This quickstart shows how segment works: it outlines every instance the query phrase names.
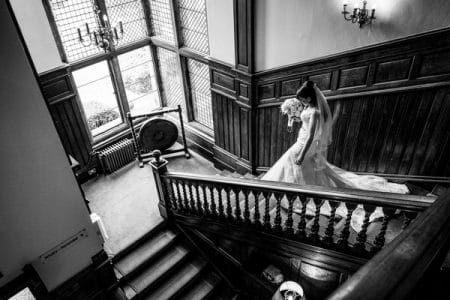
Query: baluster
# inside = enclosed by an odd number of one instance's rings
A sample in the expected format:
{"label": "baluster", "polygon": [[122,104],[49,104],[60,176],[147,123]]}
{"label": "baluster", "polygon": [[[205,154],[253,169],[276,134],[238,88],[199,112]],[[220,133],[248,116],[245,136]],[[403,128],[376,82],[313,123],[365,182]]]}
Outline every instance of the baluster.
{"label": "baluster", "polygon": [[271,224],[269,210],[269,206],[270,198],[271,194],[267,192],[263,192],[263,196],[265,200],[265,206],[264,219],[263,217],[264,223],[264,227],[266,230],[270,230],[271,228]]}
{"label": "baluster", "polygon": [[300,216],[300,220],[298,224],[298,230],[296,234],[296,237],[300,240],[301,240],[305,239],[306,235],[306,210],[308,199],[304,196],[299,196],[302,206]]}
{"label": "baluster", "polygon": [[335,218],[336,210],[340,203],[336,201],[334,201],[328,200],[329,204],[331,208],[330,214],[330,218],[328,224],[328,225],[325,231],[325,236],[323,240],[324,245],[330,246],[333,242],[333,238],[335,222]]}
{"label": "baluster", "polygon": [[201,184],[201,186],[203,194],[203,212],[206,216],[210,215],[208,200],[207,198],[206,187],[204,184]]}
{"label": "baluster", "polygon": [[289,203],[287,220],[285,222],[285,232],[287,236],[292,236],[294,232],[293,227],[293,207],[296,196],[294,195],[286,195],[286,199],[287,198]]}
{"label": "baluster", "polygon": [[338,242],[338,247],[343,250],[347,250],[348,248],[348,240],[350,233],[350,227],[351,219],[353,212],[355,209],[357,205],[352,203],[344,203],[347,209],[347,213],[345,222],[344,227],[341,232]]}
{"label": "baluster", "polygon": [[244,218],[244,222],[248,224],[251,224],[250,216],[249,205],[249,195],[250,191],[246,189],[243,190],[244,198],[244,215],[243,213]]}
{"label": "baluster", "polygon": [[371,253],[374,254],[383,248],[383,247],[385,243],[385,236],[387,228],[390,218],[394,213],[396,209],[386,208],[382,208],[384,214],[380,231],[374,240],[374,245],[371,249]]}
{"label": "baluster", "polygon": [[211,215],[215,217],[218,215],[216,210],[216,206],[214,194],[214,186],[208,186],[210,193],[210,197],[211,201],[210,208]]}
{"label": "baluster", "polygon": [[411,222],[417,215],[417,213],[415,212],[407,211],[403,211],[404,219],[401,230],[402,229],[403,230],[407,228]]}
{"label": "baluster", "polygon": [[255,208],[254,215],[254,225],[258,228],[260,228],[262,226],[260,218],[259,203],[259,197],[263,196],[261,192],[258,196],[256,193],[257,192],[253,192],[254,197],[255,201],[255,203],[254,210]]}
{"label": "baluster", "polygon": [[177,195],[178,201],[178,207],[179,211],[184,211],[182,200],[183,200],[182,197],[179,186],[179,184],[178,180],[174,180],[175,187]]}
{"label": "baluster", "polygon": [[240,205],[240,192],[238,189],[237,192],[233,188],[232,190],[235,195],[235,219],[237,222],[241,222],[242,221]]}
{"label": "baluster", "polygon": [[356,239],[357,242],[354,246],[354,250],[359,253],[363,254],[366,252],[365,243],[367,239],[367,229],[369,225],[370,216],[374,211],[376,207],[367,205],[363,205],[363,209],[365,213],[363,223],[359,232]]}
{"label": "baluster", "polygon": [[195,203],[194,196],[192,189],[192,183],[188,183],[189,193],[190,205],[192,213],[198,213],[198,209],[195,207]]}
{"label": "baluster", "polygon": [[163,180],[165,182],[164,186],[167,192],[169,199],[168,203],[169,202],[172,209],[177,210],[177,207],[175,197],[173,191],[172,181],[170,179],[166,178],[167,179]]}
{"label": "baluster", "polygon": [[277,233],[281,233],[282,232],[282,228],[281,223],[282,223],[281,212],[281,201],[284,195],[282,194],[276,193],[274,194],[276,201],[276,214],[274,220],[274,229]]}
{"label": "baluster", "polygon": [[187,196],[186,185],[186,183],[181,181],[180,184],[181,184],[181,188],[183,192],[184,202],[185,211],[188,212],[192,212],[193,209],[189,207],[189,200]]}
{"label": "baluster", "polygon": [[226,212],[228,220],[233,220],[232,209],[231,203],[231,199],[230,195],[231,189],[228,187],[226,187],[226,195],[227,207]]}
{"label": "baluster", "polygon": [[319,233],[320,225],[319,220],[320,222],[320,210],[324,202],[322,199],[319,199],[313,198],[313,201],[316,207],[313,223],[313,224],[311,228],[311,233],[310,238],[313,243],[316,243],[320,241]]}
{"label": "baluster", "polygon": [[197,202],[197,212],[199,216],[203,216],[204,214],[201,201],[200,194],[200,187],[198,183],[195,183],[196,200]]}
{"label": "baluster", "polygon": [[219,218],[224,219],[225,219],[224,209],[223,200],[223,194],[222,196],[223,188],[220,186],[217,187],[218,197],[218,212]]}

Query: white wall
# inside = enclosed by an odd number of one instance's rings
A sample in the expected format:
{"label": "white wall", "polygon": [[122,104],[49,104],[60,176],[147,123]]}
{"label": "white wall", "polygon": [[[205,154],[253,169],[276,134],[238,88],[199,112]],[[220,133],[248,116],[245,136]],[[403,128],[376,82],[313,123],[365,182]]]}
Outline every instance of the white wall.
{"label": "white wall", "polygon": [[210,56],[216,59],[230,64],[234,66],[235,65],[234,34],[233,2],[233,0],[206,0],[208,25],[208,29],[210,49]]}
{"label": "white wall", "polygon": [[[341,13],[343,0],[256,0],[256,70],[265,70],[341,52],[414,34],[444,27],[450,26],[450,0],[368,0],[369,8],[376,4],[376,20],[372,25],[361,29],[355,24],[345,21]],[[362,3],[362,1],[349,0],[349,8],[353,7],[352,3]]]}
{"label": "white wall", "polygon": [[33,61],[38,73],[41,73],[53,69],[62,65],[61,59],[42,3],[42,0],[11,0],[11,5],[12,5],[17,19]]}
{"label": "white wall", "polygon": [[0,194],[0,271],[6,276],[0,280],[0,286],[19,274],[24,265],[33,261],[41,255],[83,229],[88,231],[89,236],[53,257],[56,264],[50,263],[38,267],[47,288],[51,289],[71,277],[91,263],[91,257],[101,250],[102,246],[91,223],[79,189],[56,131],[32,70],[4,1],[0,1],[0,28],[2,28],[2,43],[0,43],[0,57],[2,69],[0,73],[0,163],[1,169]]}

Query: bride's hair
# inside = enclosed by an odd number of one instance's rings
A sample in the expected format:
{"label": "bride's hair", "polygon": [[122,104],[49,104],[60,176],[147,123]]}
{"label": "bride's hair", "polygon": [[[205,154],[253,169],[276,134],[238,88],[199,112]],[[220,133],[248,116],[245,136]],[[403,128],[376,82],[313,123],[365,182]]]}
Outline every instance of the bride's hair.
{"label": "bride's hair", "polygon": [[[297,99],[302,98],[306,98],[310,97],[311,100],[309,104],[314,107],[318,108],[317,97],[316,92],[314,87],[315,83],[312,81],[308,80],[305,85],[298,89],[296,93],[296,97]],[[326,112],[323,112],[325,121],[328,120],[329,117]]]}

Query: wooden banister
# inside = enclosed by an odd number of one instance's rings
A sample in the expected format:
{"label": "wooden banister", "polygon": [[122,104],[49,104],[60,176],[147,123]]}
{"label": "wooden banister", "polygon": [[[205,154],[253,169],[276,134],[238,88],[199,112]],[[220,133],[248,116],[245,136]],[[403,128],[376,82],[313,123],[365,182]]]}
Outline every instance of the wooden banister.
{"label": "wooden banister", "polygon": [[373,299],[404,299],[414,292],[419,282],[424,279],[424,275],[439,262],[444,253],[447,253],[450,239],[450,190],[445,195],[440,197],[423,213],[416,218],[414,222],[390,243],[385,247],[332,294],[328,299],[332,300]]}

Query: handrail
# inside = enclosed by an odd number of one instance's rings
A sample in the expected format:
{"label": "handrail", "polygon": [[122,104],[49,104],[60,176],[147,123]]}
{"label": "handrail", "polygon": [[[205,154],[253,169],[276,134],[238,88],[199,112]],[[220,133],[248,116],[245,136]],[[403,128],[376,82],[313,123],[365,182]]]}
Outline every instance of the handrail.
{"label": "handrail", "polygon": [[200,183],[209,183],[221,185],[230,185],[249,188],[256,190],[272,190],[278,192],[295,193],[302,194],[308,197],[309,196],[323,197],[328,199],[343,200],[359,204],[364,204],[387,207],[400,207],[416,211],[422,211],[431,206],[436,199],[432,197],[413,195],[361,190],[344,188],[338,188],[309,185],[301,185],[289,183],[262,180],[258,180],[243,178],[233,178],[218,176],[204,176],[195,174],[179,172],[168,172],[163,176],[183,180],[183,179],[196,181]]}
{"label": "handrail", "polygon": [[418,283],[424,278],[424,273],[429,271],[448,249],[450,238],[450,189],[446,194],[440,197],[404,231],[395,239],[384,248],[330,296],[328,300],[377,299],[404,299],[416,289]]}

